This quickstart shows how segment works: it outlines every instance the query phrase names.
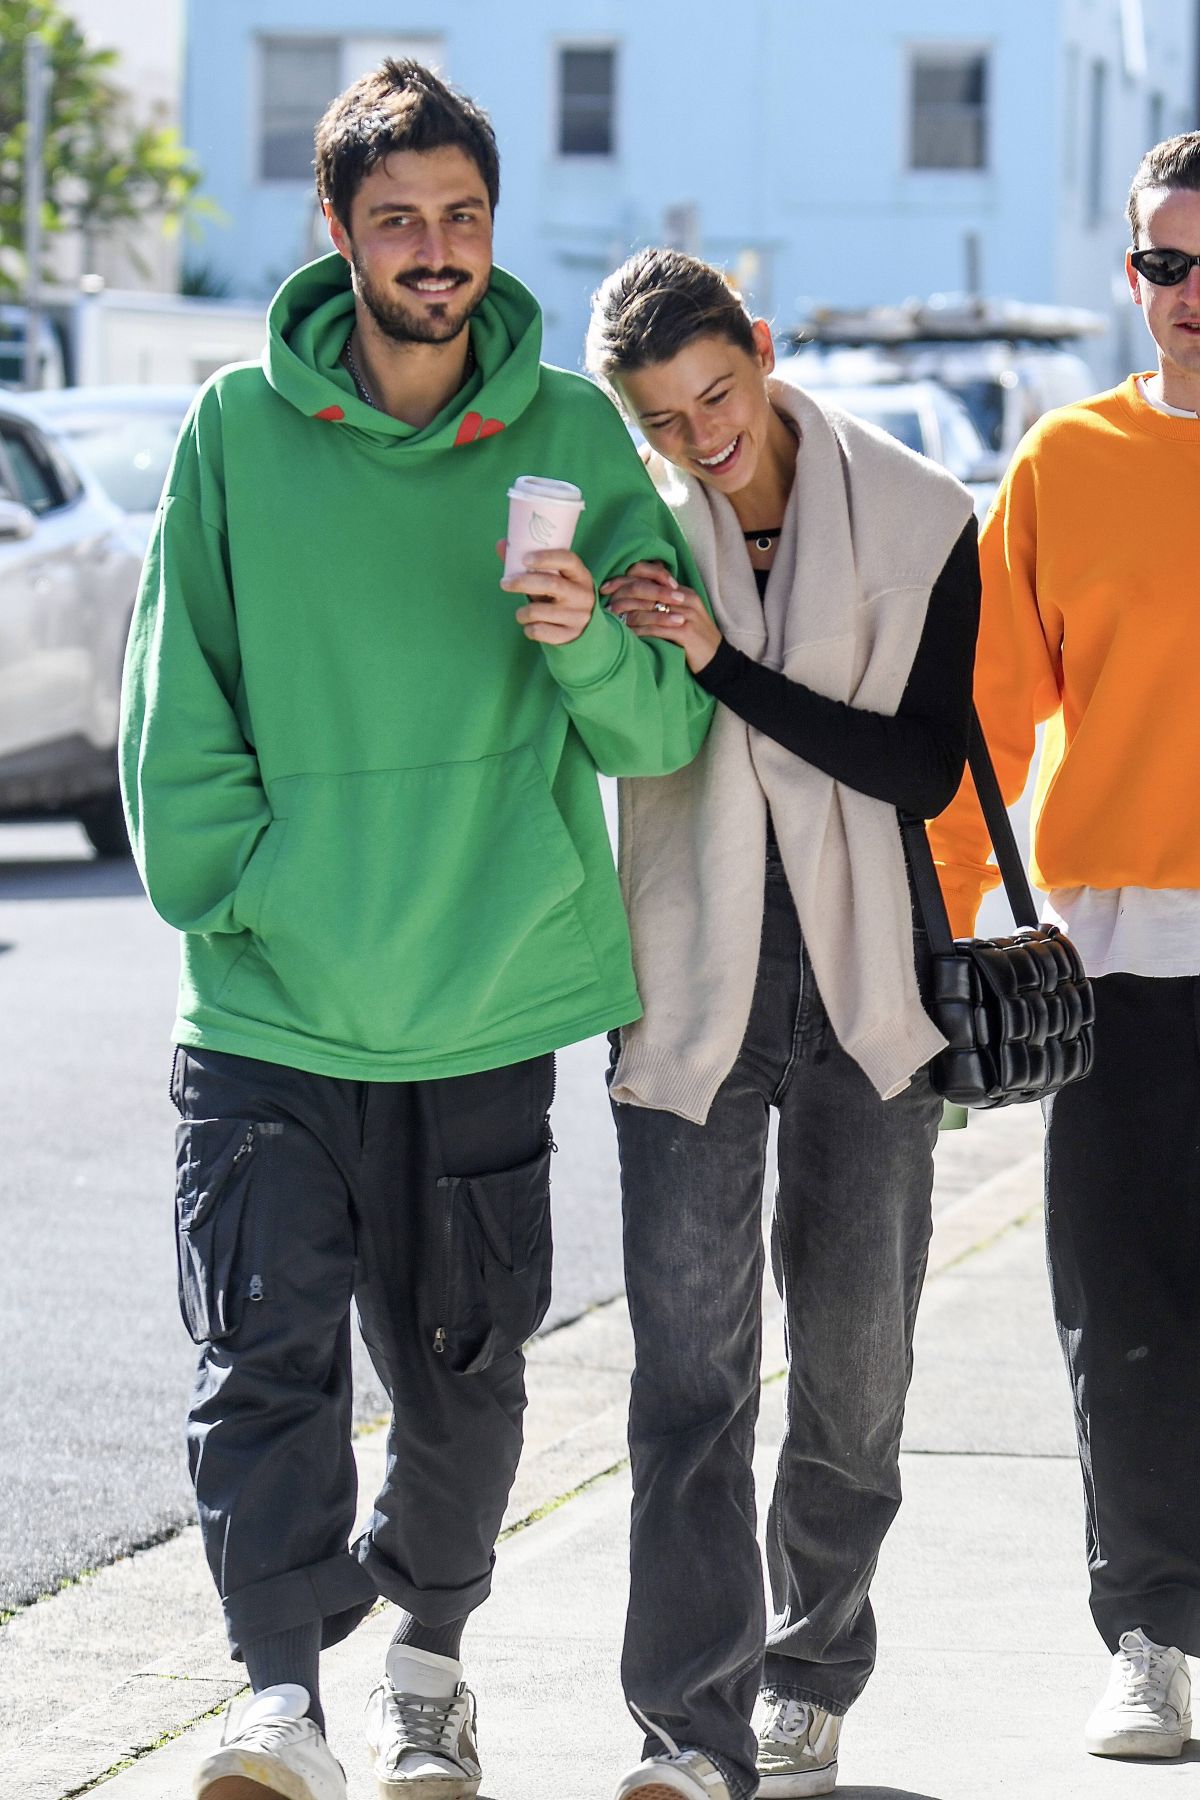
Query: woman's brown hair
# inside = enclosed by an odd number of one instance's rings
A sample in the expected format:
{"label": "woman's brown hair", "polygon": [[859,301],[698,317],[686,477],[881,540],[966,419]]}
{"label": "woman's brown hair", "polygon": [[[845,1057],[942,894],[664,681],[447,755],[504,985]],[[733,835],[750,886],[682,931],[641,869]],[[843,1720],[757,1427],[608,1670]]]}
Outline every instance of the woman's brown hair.
{"label": "woman's brown hair", "polygon": [[608,385],[623,373],[670,360],[689,342],[703,335],[721,336],[752,355],[756,350],[751,319],[742,300],[718,268],[673,249],[649,248],[637,252],[605,280],[593,297],[585,356],[586,369]]}

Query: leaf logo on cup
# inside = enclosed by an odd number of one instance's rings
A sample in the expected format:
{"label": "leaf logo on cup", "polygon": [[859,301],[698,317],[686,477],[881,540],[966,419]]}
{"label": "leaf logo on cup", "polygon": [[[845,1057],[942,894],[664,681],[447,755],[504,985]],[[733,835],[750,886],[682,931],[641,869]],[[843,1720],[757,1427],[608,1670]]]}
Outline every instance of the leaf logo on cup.
{"label": "leaf logo on cup", "polygon": [[529,533],[536,543],[543,547],[556,547],[556,529],[553,521],[535,510],[529,521]]}

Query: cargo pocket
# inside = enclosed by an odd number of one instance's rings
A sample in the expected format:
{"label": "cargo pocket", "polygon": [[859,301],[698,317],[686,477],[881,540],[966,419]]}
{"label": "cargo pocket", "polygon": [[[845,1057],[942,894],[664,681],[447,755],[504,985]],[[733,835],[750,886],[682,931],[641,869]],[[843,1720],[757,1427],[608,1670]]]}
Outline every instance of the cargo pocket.
{"label": "cargo pocket", "polygon": [[439,1283],[440,1304],[433,1331],[433,1349],[454,1373],[477,1373],[518,1348],[535,1332],[545,1316],[550,1298],[552,1251],[549,1179],[551,1140],[532,1161],[510,1170],[469,1177],[443,1177],[437,1184],[443,1207]]}
{"label": "cargo pocket", "polygon": [[242,1293],[247,1207],[251,1197],[255,1161],[264,1139],[282,1132],[282,1124],[231,1119],[186,1120],[177,1127],[176,1225],[179,1303],[183,1321],[194,1342],[201,1344],[227,1338],[238,1328],[244,1300],[258,1297],[248,1288]]}

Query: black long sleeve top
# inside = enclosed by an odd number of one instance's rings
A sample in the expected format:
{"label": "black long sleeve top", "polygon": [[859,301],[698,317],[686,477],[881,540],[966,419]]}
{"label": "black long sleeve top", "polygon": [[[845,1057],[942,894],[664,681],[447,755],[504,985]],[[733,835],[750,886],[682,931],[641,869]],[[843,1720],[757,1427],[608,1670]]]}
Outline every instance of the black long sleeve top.
{"label": "black long sleeve top", "polygon": [[[746,656],[723,639],[711,661],[695,676],[700,685],[749,724],[838,781],[922,818],[933,818],[947,806],[957,790],[966,761],[980,596],[977,523],[972,517],[954,545],[932,589],[924,627],[900,704],[892,717],[827,698]],[[755,571],[761,593],[766,591],[766,571]]]}

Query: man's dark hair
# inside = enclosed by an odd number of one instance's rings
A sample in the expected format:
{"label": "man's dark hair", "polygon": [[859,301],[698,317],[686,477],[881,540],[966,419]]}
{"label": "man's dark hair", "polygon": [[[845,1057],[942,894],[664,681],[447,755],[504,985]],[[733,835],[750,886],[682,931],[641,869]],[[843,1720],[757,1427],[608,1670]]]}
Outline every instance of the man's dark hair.
{"label": "man's dark hair", "polygon": [[499,199],[499,158],[493,129],[485,111],[414,59],[387,59],[375,70],[357,80],[330,104],[315,131],[317,193],[347,230],[353,198],[372,169],[394,151],[426,152],[457,146],[475,162],[484,183],[493,214]]}
{"label": "man's dark hair", "polygon": [[606,279],[594,296],[585,359],[588,370],[607,384],[616,376],[670,360],[692,340],[707,335],[721,336],[752,355],[755,351],[752,323],[741,298],[720,269],[673,249],[649,248],[636,253]]}
{"label": "man's dark hair", "polygon": [[1173,137],[1158,144],[1146,153],[1137,170],[1130,190],[1127,210],[1133,247],[1138,247],[1141,227],[1140,196],[1145,191],[1158,188],[1182,188],[1200,191],[1200,130]]}

